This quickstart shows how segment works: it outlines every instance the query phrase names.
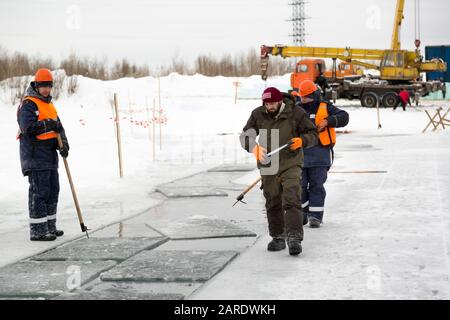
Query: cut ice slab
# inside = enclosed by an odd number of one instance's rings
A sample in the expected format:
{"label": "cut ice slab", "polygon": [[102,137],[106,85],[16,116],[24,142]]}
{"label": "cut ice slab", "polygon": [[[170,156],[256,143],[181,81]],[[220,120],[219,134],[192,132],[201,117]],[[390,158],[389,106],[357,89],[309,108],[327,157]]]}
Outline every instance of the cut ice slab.
{"label": "cut ice slab", "polygon": [[66,293],[52,299],[59,300],[168,300],[178,300],[183,299],[187,296],[191,295],[193,291],[197,290],[202,284],[201,282],[194,283],[188,282],[134,282],[120,281],[116,282],[108,281],[101,281],[99,278],[86,285],[81,289]]}
{"label": "cut ice slab", "polygon": [[147,238],[155,238],[163,236],[156,231],[149,228],[138,217],[133,218],[125,220],[89,234],[91,238]]}
{"label": "cut ice slab", "polygon": [[53,300],[180,300],[184,299],[184,295],[180,294],[156,293],[141,293],[130,290],[119,290],[110,289],[110,290],[90,292],[92,291],[79,291],[72,293],[67,293],[57,297],[51,299]]}
{"label": "cut ice slab", "polygon": [[168,240],[166,237],[157,237],[155,238],[96,238],[84,239],[77,241],[68,244],[46,252],[37,256],[33,257],[33,260],[62,261],[67,260],[115,260],[122,261],[142,251],[154,248]]}
{"label": "cut ice slab", "polygon": [[83,261],[23,261],[4,267],[0,269],[0,297],[52,297],[77,288],[94,279],[99,276],[101,272],[108,270],[115,266],[117,262],[111,261],[97,261],[93,262]]}
{"label": "cut ice slab", "polygon": [[222,196],[229,196],[226,192],[219,190],[211,188],[205,187],[191,187],[193,186],[185,187],[165,186],[161,186],[155,189],[169,198],[192,197],[199,197]]}
{"label": "cut ice slab", "polygon": [[207,281],[224,268],[238,253],[234,251],[172,251],[155,250],[153,251],[145,251],[135,256],[124,262],[107,272],[101,275],[101,281],[125,281],[148,282],[200,282]]}
{"label": "cut ice slab", "polygon": [[256,234],[240,227],[234,224],[224,220],[211,218],[191,217],[191,218],[174,221],[167,224],[167,226],[160,228],[161,232],[173,240],[180,239],[194,239],[213,238],[236,237],[255,237]]}

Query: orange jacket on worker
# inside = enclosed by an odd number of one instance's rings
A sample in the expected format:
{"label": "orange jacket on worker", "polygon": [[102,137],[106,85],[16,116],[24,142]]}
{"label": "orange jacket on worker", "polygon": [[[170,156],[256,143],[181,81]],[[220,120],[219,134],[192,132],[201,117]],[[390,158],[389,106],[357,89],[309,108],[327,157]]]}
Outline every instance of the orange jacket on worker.
{"label": "orange jacket on worker", "polygon": [[[43,121],[49,119],[55,120],[55,122],[58,118],[57,112],[55,107],[54,107],[53,103],[47,103],[35,97],[30,97],[28,96],[23,99],[26,100],[30,100],[35,103],[38,109],[38,121]],[[52,139],[57,137],[57,133],[53,131],[51,131],[36,136],[37,139],[42,140]]]}
{"label": "orange jacket on worker", "polygon": [[[320,132],[319,133],[319,138],[321,145],[326,146],[330,145],[334,146],[336,142],[336,137],[335,128],[327,126]],[[329,115],[327,107],[327,103],[323,102],[322,101],[319,105],[315,118],[315,123],[317,127],[321,121],[327,119]]]}
{"label": "orange jacket on worker", "polygon": [[[322,146],[334,145],[336,142],[336,136],[335,129],[327,126],[319,133],[319,139]],[[313,81],[309,80],[305,80],[300,83],[299,88],[299,92],[295,96],[306,97],[315,93],[318,89],[316,85]],[[329,115],[327,108],[327,104],[324,102],[320,102],[319,106],[315,115],[315,123],[317,127],[321,121],[327,119]]]}

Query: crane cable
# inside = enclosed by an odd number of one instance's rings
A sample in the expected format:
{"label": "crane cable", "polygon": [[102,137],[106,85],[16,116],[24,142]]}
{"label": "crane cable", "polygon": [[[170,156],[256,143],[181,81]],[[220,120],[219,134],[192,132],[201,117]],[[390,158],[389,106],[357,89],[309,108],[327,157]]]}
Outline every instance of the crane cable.
{"label": "crane cable", "polygon": [[415,0],[414,5],[415,5],[414,9],[415,17],[415,38],[416,40],[420,40],[421,35],[420,34],[420,0]]}

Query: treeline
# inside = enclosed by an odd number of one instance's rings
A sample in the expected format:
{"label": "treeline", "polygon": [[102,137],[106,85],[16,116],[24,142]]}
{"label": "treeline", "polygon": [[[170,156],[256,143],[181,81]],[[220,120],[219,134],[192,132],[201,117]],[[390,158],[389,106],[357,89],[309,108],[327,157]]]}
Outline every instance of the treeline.
{"label": "treeline", "polygon": [[[81,57],[73,53],[57,64],[52,58],[32,57],[23,53],[10,53],[6,50],[0,47],[0,81],[11,77],[29,75],[33,75],[38,68],[46,67],[52,70],[59,69],[64,69],[67,76],[76,75],[80,75],[96,79],[105,80],[111,80],[126,77],[164,76],[174,72],[184,75],[201,74],[209,76],[244,77],[260,74],[260,61],[259,54],[255,49],[251,49],[247,52],[235,55],[225,54],[220,57],[215,57],[211,55],[199,55],[194,61],[190,63],[178,56],[174,57],[169,65],[151,68],[146,65],[139,65],[131,62],[125,58],[111,65],[104,59]],[[269,70],[269,75],[282,75],[293,71],[294,62],[290,60],[284,60],[278,57],[271,58]]]}
{"label": "treeline", "polygon": [[63,60],[58,64],[52,58],[31,57],[27,54],[15,52],[11,54],[6,50],[0,47],[0,81],[9,78],[18,76],[33,75],[37,69],[44,67],[48,68],[52,70],[59,69],[64,69],[67,76],[80,75],[96,79],[105,80],[112,80],[125,77],[142,77],[151,75],[148,67],[131,63],[126,59],[115,62],[111,67],[105,59],[101,60],[96,58],[80,57],[73,53]]}

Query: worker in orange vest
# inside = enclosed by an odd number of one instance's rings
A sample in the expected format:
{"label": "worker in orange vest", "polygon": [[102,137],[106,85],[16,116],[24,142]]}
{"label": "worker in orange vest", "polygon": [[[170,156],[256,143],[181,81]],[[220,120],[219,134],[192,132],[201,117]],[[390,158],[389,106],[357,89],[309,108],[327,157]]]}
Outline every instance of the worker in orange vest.
{"label": "worker in orange vest", "polygon": [[[303,148],[304,158],[304,163],[302,173],[302,196],[301,198],[304,217],[307,216],[310,228],[319,228],[323,220],[326,192],[324,186],[327,179],[327,173],[333,162],[334,156],[333,148],[336,142],[336,137],[335,128],[347,126],[349,120],[349,116],[347,112],[336,107],[323,99],[320,93],[320,89],[310,80],[305,80],[300,83],[298,92],[292,94],[297,97],[297,104],[305,110],[309,119],[316,127],[319,137],[319,141],[318,145],[308,148]],[[305,219],[304,224],[308,223]]]}
{"label": "worker in orange vest", "polygon": [[[51,91],[53,86],[53,77],[49,69],[40,69],[36,72],[34,80],[29,86],[17,112],[17,118],[19,126],[20,153],[21,167],[24,176],[28,176],[29,184],[29,195],[30,241],[52,241],[64,234],[62,230],[56,229],[56,217],[59,192],[58,160],[57,149],[63,157],[68,157],[69,146],[65,132],[52,101]],[[63,143],[63,148],[59,149],[56,135],[60,133]]]}

